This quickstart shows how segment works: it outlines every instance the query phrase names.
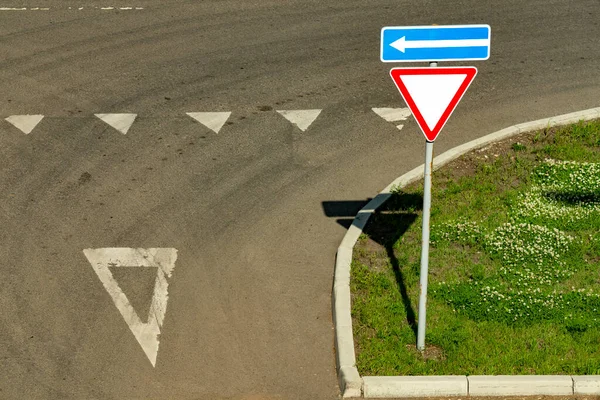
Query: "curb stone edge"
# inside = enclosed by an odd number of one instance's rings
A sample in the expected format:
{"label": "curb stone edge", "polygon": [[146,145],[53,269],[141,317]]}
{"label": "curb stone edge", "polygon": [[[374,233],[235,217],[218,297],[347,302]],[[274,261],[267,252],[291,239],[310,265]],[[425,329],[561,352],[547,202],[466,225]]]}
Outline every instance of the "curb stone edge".
{"label": "curb stone edge", "polygon": [[[423,164],[396,179],[359,211],[339,246],[336,255],[333,290],[333,317],[335,329],[336,362],[341,393],[344,398],[369,397],[406,397],[433,396],[439,393],[449,393],[455,388],[442,385],[430,385],[421,390],[405,378],[429,378],[425,377],[361,377],[356,366],[352,326],[350,288],[350,270],[353,248],[372,214],[391,197],[392,190],[403,187],[422,178],[424,166]],[[486,386],[487,393],[498,395],[534,395],[593,394],[600,395],[600,376],[572,376],[566,381],[571,383],[565,386],[563,381],[551,386],[538,385],[539,379],[545,376],[523,375],[517,385],[509,379],[515,376],[481,376],[473,377],[473,383],[467,376],[467,393],[456,392],[456,395],[471,395],[475,383],[480,387]],[[514,125],[487,135],[451,149],[434,158],[434,171],[468,152],[511,137],[526,132],[600,118],[600,107],[580,111]],[[462,378],[462,376],[440,376],[439,378]]]}

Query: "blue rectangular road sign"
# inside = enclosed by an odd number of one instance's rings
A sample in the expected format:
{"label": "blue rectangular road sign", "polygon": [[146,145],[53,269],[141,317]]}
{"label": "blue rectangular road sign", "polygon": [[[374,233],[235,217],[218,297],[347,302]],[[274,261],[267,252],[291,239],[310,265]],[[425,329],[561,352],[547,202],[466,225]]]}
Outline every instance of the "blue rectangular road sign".
{"label": "blue rectangular road sign", "polygon": [[397,27],[384,27],[381,32],[381,62],[421,62],[477,60],[485,60],[489,59],[490,49],[491,29],[489,25],[450,25],[446,26],[419,26]]}

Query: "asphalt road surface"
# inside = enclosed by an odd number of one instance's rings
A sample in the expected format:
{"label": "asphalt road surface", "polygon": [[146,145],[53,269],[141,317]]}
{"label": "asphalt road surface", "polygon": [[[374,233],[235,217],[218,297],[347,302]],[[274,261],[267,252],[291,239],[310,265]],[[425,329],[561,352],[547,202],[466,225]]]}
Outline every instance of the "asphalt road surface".
{"label": "asphalt road surface", "polygon": [[[600,3],[596,0],[462,1],[347,0],[343,1],[281,0],[158,1],[138,0],[132,2],[0,0],[0,399],[338,399],[331,312],[331,292],[335,253],[345,230],[339,218],[325,215],[322,202],[360,201],[373,196],[398,176],[423,162],[425,140],[411,118],[400,130],[374,113],[372,107],[405,107],[389,76],[390,65],[379,62],[379,36],[382,26],[485,23],[492,26],[491,58],[485,61],[439,65],[477,65],[479,73],[434,146],[436,153],[510,125],[600,105]],[[170,271],[133,265],[94,265],[82,251],[103,248],[177,249]],[[323,110],[304,132],[284,118],[277,110]],[[188,116],[188,112],[231,112],[222,128],[212,130]],[[125,135],[94,114],[136,113],[134,123],[119,126]],[[28,135],[12,124],[21,115],[44,115]],[[135,336],[117,305],[138,314],[137,328],[149,328]],[[116,281],[129,300],[127,307],[118,292],[106,290]],[[155,366],[143,348],[155,348],[160,340]],[[168,281],[168,303],[154,292],[167,295],[157,276]],[[150,308],[159,325],[146,321]]]}

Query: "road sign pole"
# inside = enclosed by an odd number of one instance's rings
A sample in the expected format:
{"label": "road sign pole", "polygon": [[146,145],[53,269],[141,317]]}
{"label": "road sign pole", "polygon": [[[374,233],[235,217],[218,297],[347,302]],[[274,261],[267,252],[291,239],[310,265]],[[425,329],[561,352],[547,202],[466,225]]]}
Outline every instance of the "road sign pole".
{"label": "road sign pole", "polygon": [[[424,175],[424,194],[422,216],[423,216],[422,227],[422,244],[420,274],[420,293],[418,319],[417,346],[418,350],[423,351],[425,347],[426,315],[427,294],[428,282],[428,271],[430,227],[431,194],[432,180],[433,148],[433,142],[428,140],[426,142],[425,162]],[[431,62],[430,67],[437,67],[437,62]]]}
{"label": "road sign pole", "polygon": [[420,290],[417,338],[417,349],[421,351],[425,350],[426,315],[427,297],[432,173],[433,167],[433,143],[477,73],[476,67],[449,67],[435,68],[439,62],[450,61],[485,60],[489,59],[491,31],[490,25],[408,26],[384,27],[381,31],[380,56],[381,62],[423,62],[431,60],[438,60],[429,63],[429,67],[401,68],[391,68],[390,74],[400,93],[426,138],[426,155],[425,160],[421,263],[420,270]]}
{"label": "road sign pole", "polygon": [[425,347],[426,313],[428,278],[429,243],[430,231],[431,186],[432,172],[433,148],[433,142],[427,141],[426,146],[424,181],[424,189],[422,233],[422,244],[420,274],[420,292],[418,320],[417,350],[423,351]]}

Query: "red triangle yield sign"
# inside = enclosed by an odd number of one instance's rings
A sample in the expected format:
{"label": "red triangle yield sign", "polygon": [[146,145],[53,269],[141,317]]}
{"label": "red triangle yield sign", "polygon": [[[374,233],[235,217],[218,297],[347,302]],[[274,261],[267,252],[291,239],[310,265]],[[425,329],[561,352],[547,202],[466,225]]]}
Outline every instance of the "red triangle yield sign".
{"label": "red triangle yield sign", "polygon": [[418,68],[393,68],[390,73],[404,100],[410,109],[427,140],[431,142],[435,140],[477,73],[477,69],[473,67],[420,67]]}

